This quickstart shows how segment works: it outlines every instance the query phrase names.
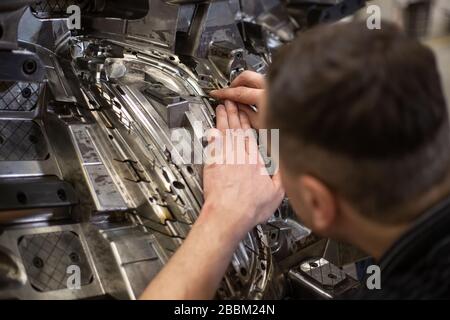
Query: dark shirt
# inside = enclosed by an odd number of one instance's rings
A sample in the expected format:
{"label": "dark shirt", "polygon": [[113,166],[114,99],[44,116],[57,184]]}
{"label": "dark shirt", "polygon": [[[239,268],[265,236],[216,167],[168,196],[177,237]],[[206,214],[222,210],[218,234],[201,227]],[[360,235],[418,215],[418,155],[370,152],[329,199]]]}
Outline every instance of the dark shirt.
{"label": "dark shirt", "polygon": [[378,264],[381,270],[381,290],[368,290],[363,280],[363,288],[352,298],[361,299],[450,299],[450,196],[426,212],[414,223],[413,227],[396,242],[380,260]]}

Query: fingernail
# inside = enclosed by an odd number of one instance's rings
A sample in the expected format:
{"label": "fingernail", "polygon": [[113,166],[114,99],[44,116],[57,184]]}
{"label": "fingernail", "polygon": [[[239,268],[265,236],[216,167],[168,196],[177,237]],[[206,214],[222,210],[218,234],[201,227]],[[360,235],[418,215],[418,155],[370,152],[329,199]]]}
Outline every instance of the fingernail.
{"label": "fingernail", "polygon": [[214,95],[217,94],[218,90],[213,90],[209,92],[210,95]]}

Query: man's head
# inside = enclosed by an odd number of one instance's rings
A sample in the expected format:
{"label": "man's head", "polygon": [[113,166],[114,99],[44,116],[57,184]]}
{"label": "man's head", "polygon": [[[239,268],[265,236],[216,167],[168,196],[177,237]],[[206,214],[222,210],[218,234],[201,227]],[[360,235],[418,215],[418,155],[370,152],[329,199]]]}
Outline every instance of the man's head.
{"label": "man's head", "polygon": [[392,225],[409,223],[423,210],[442,197],[443,184],[447,181],[450,157],[450,135],[448,115],[434,56],[430,50],[415,40],[409,38],[394,26],[385,22],[380,30],[367,30],[365,23],[353,23],[322,26],[301,35],[277,55],[268,76],[269,90],[267,113],[265,117],[268,127],[280,129],[281,168],[284,185],[294,207],[306,224],[325,236],[333,236],[335,226],[341,215],[350,209],[363,219],[379,224]]}

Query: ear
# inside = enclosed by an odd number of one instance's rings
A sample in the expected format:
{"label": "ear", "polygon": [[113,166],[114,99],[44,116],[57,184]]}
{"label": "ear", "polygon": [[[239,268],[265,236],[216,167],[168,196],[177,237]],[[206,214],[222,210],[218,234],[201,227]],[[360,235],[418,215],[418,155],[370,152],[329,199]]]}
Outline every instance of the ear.
{"label": "ear", "polygon": [[335,196],[328,187],[319,180],[311,176],[300,176],[300,181],[303,198],[311,213],[311,222],[313,231],[322,236],[329,236],[337,217],[337,205]]}

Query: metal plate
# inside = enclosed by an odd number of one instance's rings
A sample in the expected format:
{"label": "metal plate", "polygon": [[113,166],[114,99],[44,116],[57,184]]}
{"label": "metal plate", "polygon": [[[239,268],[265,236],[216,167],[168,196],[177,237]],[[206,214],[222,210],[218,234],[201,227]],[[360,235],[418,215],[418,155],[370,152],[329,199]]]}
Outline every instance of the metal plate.
{"label": "metal plate", "polygon": [[56,232],[21,236],[18,242],[19,250],[31,285],[38,291],[44,292],[65,289],[67,289],[67,279],[72,274],[67,272],[69,266],[75,265],[80,268],[80,285],[83,286],[90,284],[93,279],[93,274],[80,240],[77,234],[71,231]]}
{"label": "metal plate", "polygon": [[35,121],[15,120],[0,120],[0,161],[41,161],[47,159],[49,155],[47,144],[43,134],[39,125]]}
{"label": "metal plate", "polygon": [[45,74],[45,67],[38,55],[32,52],[23,50],[13,50],[15,51],[0,50],[0,80],[11,82],[17,81],[32,82],[42,82]]}
{"label": "metal plate", "polygon": [[74,189],[68,182],[60,180],[54,177],[37,177],[35,178],[31,177],[26,179],[21,178],[5,179],[0,179],[0,193],[3,197],[0,197],[0,218],[2,215],[2,210],[20,210],[40,208],[47,208],[68,207],[77,204],[79,201]]}
{"label": "metal plate", "polygon": [[45,17],[54,16],[64,16],[68,15],[67,12],[67,8],[72,5],[76,5],[84,8],[88,4],[89,0],[40,0],[35,2],[35,4],[31,5],[32,12],[37,16],[41,18]]}
{"label": "metal plate", "polygon": [[0,111],[30,111],[34,110],[37,106],[38,101],[40,92],[40,84],[36,83],[18,82],[8,82],[2,81],[0,84]]}
{"label": "metal plate", "polygon": [[300,269],[323,286],[332,287],[336,286],[345,280],[346,276],[344,272],[336,266],[330,263],[326,260],[322,258],[316,260],[312,260],[304,263],[300,266]]}

